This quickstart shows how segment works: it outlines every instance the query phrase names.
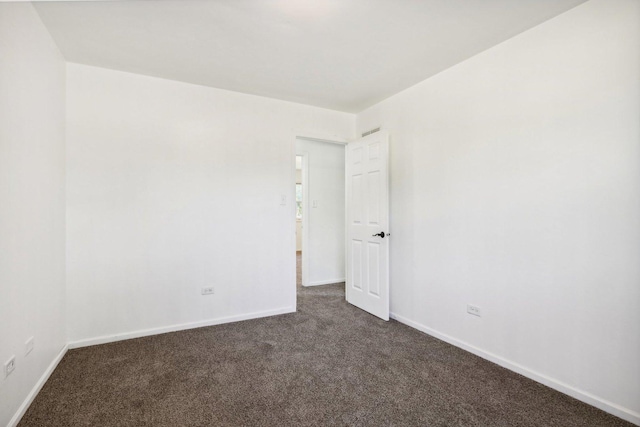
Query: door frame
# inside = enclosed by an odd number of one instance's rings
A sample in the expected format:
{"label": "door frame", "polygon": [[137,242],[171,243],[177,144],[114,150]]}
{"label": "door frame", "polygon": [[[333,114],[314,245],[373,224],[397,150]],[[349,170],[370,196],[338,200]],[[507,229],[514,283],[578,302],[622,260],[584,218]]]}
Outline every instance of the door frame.
{"label": "door frame", "polygon": [[[332,135],[320,133],[316,131],[301,129],[293,129],[294,136],[291,140],[291,151],[292,159],[290,162],[289,182],[291,183],[289,195],[291,202],[289,212],[289,218],[291,218],[292,229],[291,240],[293,251],[291,251],[291,256],[293,260],[293,284],[292,288],[294,295],[294,306],[297,310],[297,282],[295,269],[296,267],[296,253],[295,230],[296,224],[295,193],[296,171],[296,141],[300,139],[305,140],[335,144],[346,146],[353,138],[350,139],[339,135]],[[308,249],[306,252],[304,247],[308,248],[308,241],[305,240],[305,233],[308,240],[308,226],[305,226],[305,220],[309,217],[304,213],[309,211],[304,202],[308,202],[308,198],[303,195],[303,229],[302,252],[302,263],[303,285],[305,282],[305,271],[308,271]],[[307,183],[308,186],[308,176],[305,180],[305,173],[308,173],[308,163],[306,168],[303,162],[303,192]],[[303,160],[308,162],[308,158],[306,155]]]}
{"label": "door frame", "polygon": [[308,160],[309,153],[305,151],[300,154],[296,153],[296,156],[302,156],[302,173],[301,182],[303,195],[302,206],[302,212],[303,212],[301,228],[302,228],[301,244],[302,248],[301,260],[302,268],[302,286],[308,286],[309,274],[308,268],[309,264],[309,251],[304,248],[309,248],[309,234],[308,230],[309,214],[308,216],[309,208],[309,199],[307,196],[307,192],[309,177],[308,166],[309,158]]}

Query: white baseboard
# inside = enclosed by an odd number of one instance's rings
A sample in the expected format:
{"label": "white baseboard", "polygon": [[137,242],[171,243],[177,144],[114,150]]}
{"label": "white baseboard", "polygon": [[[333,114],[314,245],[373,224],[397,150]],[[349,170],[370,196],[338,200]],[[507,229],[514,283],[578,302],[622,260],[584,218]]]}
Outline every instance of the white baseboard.
{"label": "white baseboard", "polygon": [[331,284],[341,283],[346,281],[346,279],[344,278],[339,278],[335,279],[320,281],[310,282],[303,286],[307,287],[316,286]]}
{"label": "white baseboard", "polygon": [[13,427],[17,426],[35,398],[60,362],[68,350],[68,345],[65,345],[54,359],[34,386],[8,424],[7,427]]}
{"label": "white baseboard", "polygon": [[399,322],[467,351],[517,373],[577,399],[627,421],[640,426],[640,414],[616,404],[600,398],[594,395],[547,376],[534,371],[519,364],[478,348],[465,342],[440,332],[414,321],[394,313],[390,313],[390,318],[397,320]]}
{"label": "white baseboard", "polygon": [[178,331],[196,328],[254,319],[295,312],[295,307],[287,307],[283,308],[220,318],[206,320],[202,321],[179,324],[161,327],[135,331],[74,341],[68,344],[68,349],[73,349],[102,344],[124,340]]}

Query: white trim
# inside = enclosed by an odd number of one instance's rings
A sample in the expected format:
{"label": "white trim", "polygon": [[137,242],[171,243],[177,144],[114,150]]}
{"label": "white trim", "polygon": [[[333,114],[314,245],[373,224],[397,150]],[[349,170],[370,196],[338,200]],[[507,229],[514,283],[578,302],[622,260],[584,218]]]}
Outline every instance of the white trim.
{"label": "white trim", "polygon": [[295,307],[287,307],[283,308],[226,317],[194,322],[173,325],[157,328],[147,329],[119,334],[110,335],[71,342],[68,345],[69,349],[73,349],[102,344],[124,340],[166,333],[216,325],[254,319],[273,316],[283,314],[292,313],[296,311]]}
{"label": "white trim", "polygon": [[327,143],[332,144],[343,146],[345,146],[349,143],[346,141],[340,141],[324,139],[307,137],[301,137],[303,136],[299,137],[298,138],[298,139],[303,140],[315,142]]}
{"label": "white trim", "polygon": [[36,383],[8,424],[7,427],[16,427],[30,406],[33,401],[49,378],[60,362],[70,347],[65,344],[64,346],[45,371]]}
{"label": "white trim", "polygon": [[301,284],[304,286],[308,286],[310,261],[309,254],[309,219],[310,207],[308,194],[309,192],[309,153],[305,151],[298,154],[297,155],[302,157],[301,183],[303,195],[302,204],[302,226],[301,247],[302,251],[301,258],[301,268],[302,272],[301,279]]}
{"label": "white trim", "polygon": [[343,145],[348,143],[349,139],[339,135],[326,134],[312,130],[298,129],[293,129],[293,133],[295,134],[297,138],[322,142],[326,142]]}
{"label": "white trim", "polygon": [[349,236],[348,228],[349,224],[348,220],[349,216],[349,196],[347,187],[347,182],[349,178],[349,173],[348,154],[349,148],[348,143],[345,146],[345,154],[344,152],[345,160],[345,196],[344,229],[345,230],[344,237],[344,252],[345,262],[344,266],[345,270],[345,301],[349,302],[349,284],[346,280],[347,277],[349,277],[349,262],[350,262],[348,254]]}
{"label": "white trim", "polygon": [[508,360],[489,352],[485,351],[465,342],[440,332],[404,317],[395,313],[390,313],[390,318],[455,346],[463,349],[480,357],[496,364],[533,380],[574,398],[634,424],[640,425],[640,414],[616,404],[603,399],[543,374],[536,372],[517,363]]}
{"label": "white trim", "polygon": [[335,284],[345,282],[345,278],[336,278],[338,279],[325,280],[321,281],[317,281],[309,283],[303,286],[307,287],[324,285],[331,284]]}

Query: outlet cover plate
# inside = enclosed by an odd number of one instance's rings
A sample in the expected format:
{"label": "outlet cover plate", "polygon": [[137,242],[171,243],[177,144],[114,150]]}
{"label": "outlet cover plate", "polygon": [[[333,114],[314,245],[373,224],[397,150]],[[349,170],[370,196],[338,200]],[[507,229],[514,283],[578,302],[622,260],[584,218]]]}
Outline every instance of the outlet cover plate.
{"label": "outlet cover plate", "polygon": [[4,365],[4,369],[5,377],[9,376],[13,371],[15,368],[15,356],[12,356]]}
{"label": "outlet cover plate", "polygon": [[473,306],[475,305],[468,304],[467,307],[467,313],[468,313],[475,316],[481,317],[481,309],[477,306]]}

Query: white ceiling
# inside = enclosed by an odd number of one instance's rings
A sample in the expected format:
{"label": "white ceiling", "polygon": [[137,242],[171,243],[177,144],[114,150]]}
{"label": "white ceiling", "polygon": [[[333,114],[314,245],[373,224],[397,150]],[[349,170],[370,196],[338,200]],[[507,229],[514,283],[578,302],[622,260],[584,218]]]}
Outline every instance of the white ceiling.
{"label": "white ceiling", "polygon": [[220,0],[149,0],[145,1],[42,2],[34,4],[67,61],[143,74],[351,112],[358,112],[369,106],[581,3],[586,0]]}

